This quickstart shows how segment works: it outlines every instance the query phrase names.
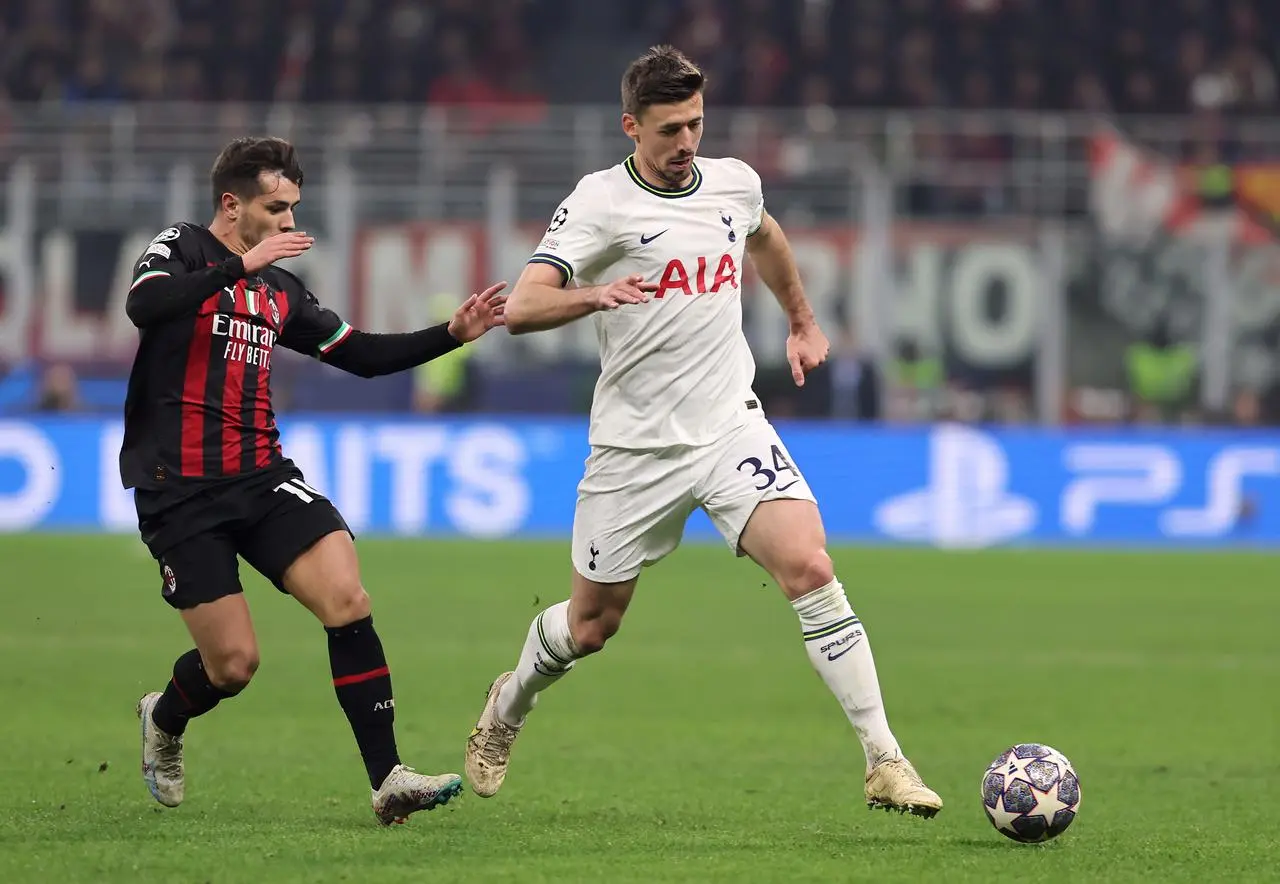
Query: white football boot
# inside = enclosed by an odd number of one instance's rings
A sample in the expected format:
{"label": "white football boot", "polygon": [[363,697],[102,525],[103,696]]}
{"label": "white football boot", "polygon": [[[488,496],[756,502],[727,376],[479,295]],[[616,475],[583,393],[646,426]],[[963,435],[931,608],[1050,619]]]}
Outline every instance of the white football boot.
{"label": "white football boot", "polygon": [[152,718],[152,711],[162,695],[159,691],[145,694],[138,702],[136,708],[141,724],[142,750],[142,773],[149,791],[158,802],[168,807],[177,807],[184,799],[183,737],[167,734],[155,724]]}
{"label": "white football boot", "polygon": [[400,763],[394,767],[384,780],[380,788],[372,792],[372,809],[382,826],[406,822],[409,815],[422,810],[430,810],[447,803],[462,792],[462,779],[458,774],[424,775]]}
{"label": "white football boot", "polygon": [[906,812],[926,818],[932,818],[942,809],[943,803],[939,795],[927,787],[910,762],[901,756],[882,761],[874,766],[866,778],[865,795],[868,807],[872,809],[896,810],[900,813]]}
{"label": "white football boot", "polygon": [[509,764],[511,748],[522,727],[508,725],[496,715],[496,702],[502,686],[513,676],[515,672],[504,672],[491,684],[481,716],[466,743],[465,772],[473,792],[480,797],[491,797],[497,793],[504,781]]}

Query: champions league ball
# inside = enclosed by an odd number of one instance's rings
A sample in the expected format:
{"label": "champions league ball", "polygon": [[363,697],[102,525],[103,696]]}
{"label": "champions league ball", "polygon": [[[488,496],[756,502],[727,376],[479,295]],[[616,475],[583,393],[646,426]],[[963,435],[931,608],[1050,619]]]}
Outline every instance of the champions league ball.
{"label": "champions league ball", "polygon": [[1059,752],[1043,744],[1016,744],[1000,754],[983,775],[981,793],[985,813],[998,832],[1015,841],[1029,843],[1048,841],[1062,834],[1075,819],[1081,800],[1080,782],[1069,760]]}

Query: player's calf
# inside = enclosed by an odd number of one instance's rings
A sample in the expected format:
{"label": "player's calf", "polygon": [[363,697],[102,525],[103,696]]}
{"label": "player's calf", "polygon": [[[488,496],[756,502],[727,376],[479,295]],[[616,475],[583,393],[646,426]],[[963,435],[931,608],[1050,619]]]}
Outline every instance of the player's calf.
{"label": "player's calf", "polygon": [[138,702],[136,710],[140,720],[142,747],[142,773],[148,789],[156,800],[169,807],[176,807],[182,802],[185,792],[185,772],[183,756],[183,737],[190,720],[210,711],[222,701],[236,695],[252,676],[252,667],[246,666],[241,674],[242,682],[225,687],[214,684],[198,650],[193,649],[176,660],[171,679],[164,692],[148,693]]}
{"label": "player's calf", "polygon": [[176,737],[182,737],[191,719],[207,714],[222,701],[238,695],[251,680],[258,665],[257,651],[210,658],[208,667],[199,649],[192,649],[176,659],[171,679],[150,712],[157,726],[166,733]]}
{"label": "player's calf", "polygon": [[[484,707],[467,741],[465,771],[472,790],[480,797],[492,797],[505,781],[513,744],[540,693],[563,677],[585,653],[578,645],[570,625],[570,600],[552,606],[538,615],[530,626],[516,669],[498,676],[488,690]],[[607,638],[602,628],[592,640],[598,650]]]}
{"label": "player's calf", "polygon": [[[507,677],[502,675],[495,682],[492,699],[496,718],[510,726],[519,727],[528,713],[536,703],[539,693],[548,688],[574,667],[575,661],[587,654],[576,641],[570,625],[570,601],[564,601],[550,607],[535,617],[529,628],[516,669]],[[595,651],[603,647],[604,639],[602,631],[594,641]]]}
{"label": "player's calf", "polygon": [[866,799],[869,806],[896,810],[926,817],[934,816],[943,807],[940,797],[924,784],[915,769],[903,755],[887,721],[873,657],[865,629],[853,611],[839,582],[833,578],[831,583],[795,600],[793,605],[801,622],[807,652],[813,666],[840,703],[862,744],[866,760]]}
{"label": "player's calf", "polygon": [[326,627],[333,685],[339,703],[347,717],[366,767],[372,788],[378,789],[400,762],[394,729],[395,705],[389,668],[382,645],[370,615],[358,621],[337,627]]}
{"label": "player's calf", "polygon": [[815,669],[836,697],[862,743],[868,773],[878,763],[888,758],[901,757],[899,746],[887,722],[875,665],[865,627],[852,609],[838,580],[833,579],[829,584],[802,596],[792,602],[800,622],[807,653]]}
{"label": "player's calf", "polygon": [[608,640],[617,634],[636,583],[634,579],[618,584],[599,584],[578,576],[571,599],[552,606],[538,615],[531,624],[517,665],[511,677],[502,682],[494,699],[496,718],[510,726],[519,727],[535,704],[539,693],[557,681],[572,668],[575,661],[603,649]]}
{"label": "player's calf", "polygon": [[374,626],[369,599],[360,578],[358,559],[349,533],[339,530],[327,531],[284,569],[279,581],[286,591],[312,612],[322,623],[326,632],[333,687],[338,701],[347,718],[360,751],[372,788],[378,790],[399,762],[394,726],[395,708],[390,671],[380,638]]}
{"label": "player's calf", "polygon": [[825,533],[816,504],[808,500],[779,499],[762,502],[752,512],[739,538],[739,547],[770,574],[790,600],[801,624],[806,650],[813,666],[839,701],[864,746],[867,772],[882,758],[898,756],[899,749],[885,719],[875,667],[864,628],[849,603],[825,549]]}
{"label": "player's calf", "polygon": [[571,599],[552,606],[539,614],[531,624],[515,670],[500,675],[489,688],[483,710],[467,742],[465,771],[474,793],[482,797],[493,796],[504,782],[514,741],[541,692],[559,680],[573,667],[576,660],[599,651],[618,630],[635,588],[636,578],[613,584],[598,583],[576,574]]}

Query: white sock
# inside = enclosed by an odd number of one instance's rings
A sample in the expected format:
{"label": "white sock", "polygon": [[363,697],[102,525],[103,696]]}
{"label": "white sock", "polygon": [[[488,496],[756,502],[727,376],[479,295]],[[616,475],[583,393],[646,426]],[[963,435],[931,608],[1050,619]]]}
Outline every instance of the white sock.
{"label": "white sock", "polygon": [[887,722],[872,653],[862,625],[852,610],[839,579],[834,579],[828,584],[791,602],[799,617],[811,663],[840,703],[857,734],[866,754],[868,772],[878,760],[899,756],[900,748]]}
{"label": "white sock", "polygon": [[568,618],[569,601],[566,600],[547,609],[538,615],[531,624],[514,676],[505,683],[497,698],[496,713],[501,720],[510,725],[519,726],[536,703],[538,694],[561,678],[581,655],[570,633]]}

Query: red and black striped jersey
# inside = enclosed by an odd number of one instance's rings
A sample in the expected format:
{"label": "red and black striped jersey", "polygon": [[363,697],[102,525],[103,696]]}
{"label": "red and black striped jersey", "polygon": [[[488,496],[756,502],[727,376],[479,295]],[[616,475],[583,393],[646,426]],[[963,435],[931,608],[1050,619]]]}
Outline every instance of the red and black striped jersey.
{"label": "red and black striped jersey", "polygon": [[120,462],[123,485],[158,492],[166,499],[179,499],[211,480],[239,477],[283,461],[271,398],[270,381],[273,353],[277,345],[315,357],[327,356],[349,339],[353,329],[334,312],[322,307],[297,277],[272,265],[253,275],[245,275],[242,261],[203,226],[182,223],[160,232],[135,265],[128,305],[131,319],[140,327],[140,341],[129,380],[125,409],[125,433]]}

